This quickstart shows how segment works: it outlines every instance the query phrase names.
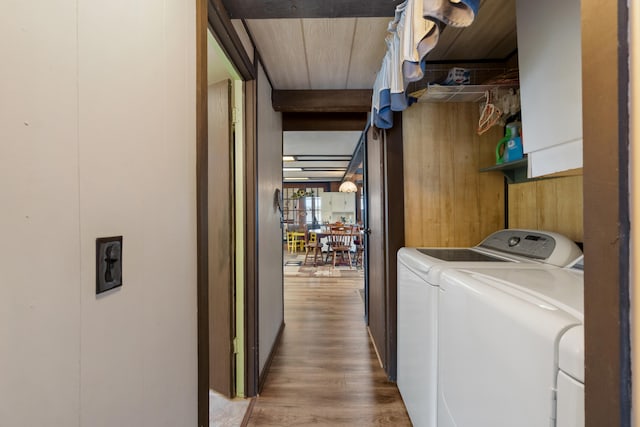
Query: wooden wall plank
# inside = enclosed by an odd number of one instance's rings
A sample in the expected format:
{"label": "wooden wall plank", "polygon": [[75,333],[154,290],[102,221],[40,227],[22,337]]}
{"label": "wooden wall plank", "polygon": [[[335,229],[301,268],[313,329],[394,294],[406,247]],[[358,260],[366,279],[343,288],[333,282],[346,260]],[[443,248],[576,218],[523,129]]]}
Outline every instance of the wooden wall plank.
{"label": "wooden wall plank", "polygon": [[556,180],[558,198],[557,201],[558,223],[558,229],[575,241],[584,242],[583,198],[583,176],[574,176]]}
{"label": "wooden wall plank", "polygon": [[475,132],[479,114],[478,105],[471,103],[449,104],[424,103],[413,106],[403,113],[405,192],[405,237],[407,246],[467,246],[476,244],[486,235],[504,227],[504,206],[503,179],[500,174],[479,173],[479,169],[496,161],[493,157],[494,148],[502,133],[501,129],[495,128],[480,137]]}
{"label": "wooden wall plank", "polygon": [[537,205],[536,188],[535,183],[531,183],[514,184],[509,185],[508,192],[509,207],[508,212],[508,224],[509,228],[538,229],[537,214]]}
{"label": "wooden wall plank", "polygon": [[509,205],[509,228],[516,228],[537,229],[557,232],[565,235],[578,242],[582,242],[584,237],[583,228],[583,181],[582,176],[569,176],[509,185],[508,193]]}

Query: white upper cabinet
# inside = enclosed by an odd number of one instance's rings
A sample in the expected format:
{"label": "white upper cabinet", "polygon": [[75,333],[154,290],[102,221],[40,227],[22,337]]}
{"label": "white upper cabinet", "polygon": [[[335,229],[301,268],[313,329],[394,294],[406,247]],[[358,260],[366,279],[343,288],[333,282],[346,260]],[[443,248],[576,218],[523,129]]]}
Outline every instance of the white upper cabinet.
{"label": "white upper cabinet", "polygon": [[355,211],[356,205],[355,199],[356,193],[328,192],[321,193],[321,202],[322,220],[325,222],[334,222],[343,220],[350,223],[355,221]]}
{"label": "white upper cabinet", "polygon": [[581,25],[580,0],[517,0],[517,28],[521,99],[523,144],[529,159],[529,176],[533,177],[582,167],[582,109],[581,58]]}

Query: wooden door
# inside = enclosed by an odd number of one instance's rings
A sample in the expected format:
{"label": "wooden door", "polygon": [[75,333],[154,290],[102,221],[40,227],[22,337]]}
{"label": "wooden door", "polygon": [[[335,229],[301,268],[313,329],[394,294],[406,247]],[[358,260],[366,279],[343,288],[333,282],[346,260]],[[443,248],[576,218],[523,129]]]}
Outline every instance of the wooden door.
{"label": "wooden door", "polygon": [[234,395],[234,373],[233,340],[235,333],[234,295],[233,290],[235,273],[234,244],[235,215],[234,204],[234,154],[231,130],[231,81],[225,80],[208,87],[208,256],[209,346],[209,384],[212,389],[229,397]]}
{"label": "wooden door", "polygon": [[396,372],[397,272],[397,251],[405,243],[404,224],[404,192],[403,159],[402,116],[398,112],[394,116],[394,129],[379,131],[372,129],[367,130],[365,179],[366,185],[366,222],[369,233],[367,240],[368,262],[368,274],[365,278],[366,282],[368,309],[368,324],[370,333],[382,365],[391,381],[395,381]]}
{"label": "wooden door", "polygon": [[385,264],[384,225],[385,221],[384,198],[384,184],[383,179],[384,175],[383,152],[383,133],[369,127],[366,142],[366,222],[368,233],[366,241],[368,257],[368,272],[366,285],[368,300],[368,324],[371,336],[381,363],[385,368],[387,357],[386,351],[387,333],[386,327],[387,321],[385,278],[386,274]]}

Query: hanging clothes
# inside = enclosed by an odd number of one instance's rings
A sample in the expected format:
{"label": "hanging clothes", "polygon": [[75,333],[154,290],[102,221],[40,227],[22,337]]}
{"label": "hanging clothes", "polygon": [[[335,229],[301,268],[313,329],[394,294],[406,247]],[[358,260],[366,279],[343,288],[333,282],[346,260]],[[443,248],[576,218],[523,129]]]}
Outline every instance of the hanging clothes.
{"label": "hanging clothes", "polygon": [[480,0],[423,0],[423,10],[422,14],[424,18],[444,23],[444,24],[456,27],[465,27],[470,25],[473,21],[478,12]]}
{"label": "hanging clothes", "polygon": [[417,100],[406,95],[408,83],[420,80],[424,77],[427,55],[437,44],[440,32],[447,25],[462,27],[470,25],[477,15],[480,0],[407,0],[396,7],[394,19],[388,25],[388,34],[385,40],[387,49],[373,87],[371,119],[372,125],[382,129],[390,129],[393,125],[392,111],[403,111]]}
{"label": "hanging clothes", "polygon": [[437,45],[440,29],[436,21],[424,19],[422,14],[424,7],[423,0],[407,0],[407,4],[404,11],[402,34],[402,72],[407,83],[423,79],[426,62],[425,64],[427,54]]}
{"label": "hanging clothes", "polygon": [[390,81],[388,69],[391,65],[390,53],[388,49],[382,61],[382,64],[375,81],[373,89],[371,119],[371,124],[381,129],[387,129],[391,128],[393,124],[391,106]]}

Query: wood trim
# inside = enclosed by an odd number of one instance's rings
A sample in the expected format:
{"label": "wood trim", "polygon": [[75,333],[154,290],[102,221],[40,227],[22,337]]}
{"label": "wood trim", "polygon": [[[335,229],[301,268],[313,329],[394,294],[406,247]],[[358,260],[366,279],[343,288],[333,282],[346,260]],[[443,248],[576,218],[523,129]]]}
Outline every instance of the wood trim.
{"label": "wood trim", "polygon": [[267,19],[290,18],[335,18],[358,17],[394,17],[395,8],[403,0],[380,0],[376,1],[364,0],[353,0],[349,1],[337,0],[299,0],[292,2],[261,0],[222,0],[232,19]]}
{"label": "wood trim", "polygon": [[562,177],[575,176],[582,176],[583,174],[583,168],[577,168],[575,169],[571,169],[546,175],[537,178],[543,179],[552,178]]}
{"label": "wood trim", "polygon": [[386,248],[387,266],[386,270],[387,338],[387,364],[386,371],[390,381],[395,381],[397,368],[397,260],[396,255],[398,250],[405,245],[404,202],[403,138],[402,113],[395,112],[393,119],[394,127],[386,131],[387,135],[385,139],[385,208]]}
{"label": "wood trim", "polygon": [[249,421],[253,412],[254,406],[255,408],[256,398],[254,397],[255,398],[251,398],[240,427],[246,427],[249,425]]}
{"label": "wood trim", "polygon": [[333,113],[285,112],[282,113],[283,127],[283,131],[323,131],[327,130],[338,131],[358,131],[363,130],[367,122],[367,113],[362,112],[348,113]]}
{"label": "wood trim", "polygon": [[200,427],[209,426],[209,340],[208,297],[208,192],[207,178],[208,172],[208,130],[207,103],[208,99],[207,90],[207,0],[196,0],[196,213],[197,235],[197,346],[198,383],[197,387],[198,413],[198,423]]}
{"label": "wood trim", "polygon": [[272,347],[261,374],[259,381],[258,394],[262,391],[272,363],[276,352],[280,345],[282,338],[285,326],[284,320],[280,326]]}
{"label": "wood trim", "polygon": [[630,350],[629,337],[628,182],[628,87],[627,62],[628,58],[627,33],[628,27],[627,2],[622,0],[581,0],[582,26],[582,72],[584,188],[585,309],[585,418],[587,427],[607,425],[631,426],[630,395],[631,381],[629,356]]}
{"label": "wood trim", "polygon": [[356,89],[352,90],[273,90],[272,95],[272,104],[275,111],[284,112],[314,112],[318,113],[329,112],[344,112],[348,113],[361,112],[367,113],[371,110],[372,90],[368,89]]}
{"label": "wood trim", "polygon": [[[259,332],[258,275],[258,260],[257,245],[248,243],[245,247],[245,278],[246,282],[245,295],[245,331],[244,329],[246,354],[245,361],[245,396],[256,396],[258,392],[259,370]],[[245,186],[244,190],[245,210],[245,242],[256,242],[258,234],[257,223],[257,150],[257,80],[245,81]]]}
{"label": "wood trim", "polygon": [[243,80],[252,80],[256,78],[256,69],[244,49],[244,47],[232,24],[226,9],[221,0],[208,0],[208,22],[211,27],[214,36],[229,59],[233,63]]}
{"label": "wood trim", "polygon": [[[367,130],[363,131],[357,144],[352,157],[348,165],[344,175],[343,180],[356,181],[356,175],[362,175],[363,168],[365,156],[364,149],[365,145],[366,135],[366,131]],[[359,203],[356,203],[356,211],[359,211]]]}

